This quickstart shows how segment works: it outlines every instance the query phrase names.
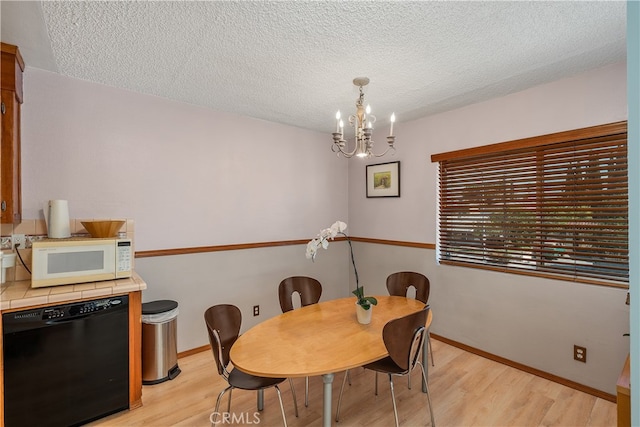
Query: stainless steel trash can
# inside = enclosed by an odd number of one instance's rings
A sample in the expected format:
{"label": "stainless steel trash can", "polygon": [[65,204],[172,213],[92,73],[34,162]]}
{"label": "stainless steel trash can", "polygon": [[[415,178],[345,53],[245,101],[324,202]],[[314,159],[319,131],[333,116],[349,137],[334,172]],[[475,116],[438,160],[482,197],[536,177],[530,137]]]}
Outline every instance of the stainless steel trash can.
{"label": "stainless steel trash can", "polygon": [[159,300],[142,304],[142,383],[148,385],[160,383],[174,378],[181,372],[177,363],[177,326],[178,302],[170,300]]}

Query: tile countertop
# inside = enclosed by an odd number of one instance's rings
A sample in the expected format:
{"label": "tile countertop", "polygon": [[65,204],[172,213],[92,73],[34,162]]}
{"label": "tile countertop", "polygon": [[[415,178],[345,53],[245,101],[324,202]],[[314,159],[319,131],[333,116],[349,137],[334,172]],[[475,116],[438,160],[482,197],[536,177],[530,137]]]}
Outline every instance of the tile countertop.
{"label": "tile countertop", "polygon": [[0,311],[19,308],[83,300],[144,290],[147,286],[143,279],[134,272],[131,278],[78,284],[36,288],[30,288],[30,280],[22,281],[8,282],[0,286]]}

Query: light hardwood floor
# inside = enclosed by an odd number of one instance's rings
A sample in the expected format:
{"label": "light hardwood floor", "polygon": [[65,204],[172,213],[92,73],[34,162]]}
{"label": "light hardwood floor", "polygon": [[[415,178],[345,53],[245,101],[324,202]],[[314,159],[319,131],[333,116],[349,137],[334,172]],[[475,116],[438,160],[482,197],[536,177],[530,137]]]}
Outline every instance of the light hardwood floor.
{"label": "light hardwood floor", "polygon": [[[616,426],[616,408],[615,404],[464,351],[433,339],[435,367],[429,366],[429,383],[437,426]],[[207,351],[179,359],[181,374],[173,380],[156,385],[143,387],[143,407],[104,418],[91,424],[97,426],[210,426],[209,416],[213,412],[217,395],[227,385],[217,373],[211,352]],[[352,386],[346,386],[341,411],[341,419],[337,426],[392,426],[394,422],[387,376],[379,376],[379,396],[374,396],[374,373],[359,368],[351,371]],[[295,417],[291,392],[287,381],[281,385],[288,426],[322,426],[322,377],[311,377],[310,382],[310,400],[308,409],[304,407],[304,379],[294,379],[298,400],[299,418]],[[253,418],[256,411],[256,393],[234,389],[231,410],[236,419],[235,425],[281,426],[282,420],[275,390],[269,388],[265,393],[265,409]],[[420,372],[415,370],[412,379],[413,389],[408,391],[406,378],[394,378],[394,386],[401,426],[425,426],[430,425],[426,395],[420,392]],[[335,377],[333,387],[333,413],[334,417],[339,390],[344,374],[339,372]],[[220,409],[226,409],[226,394]]]}

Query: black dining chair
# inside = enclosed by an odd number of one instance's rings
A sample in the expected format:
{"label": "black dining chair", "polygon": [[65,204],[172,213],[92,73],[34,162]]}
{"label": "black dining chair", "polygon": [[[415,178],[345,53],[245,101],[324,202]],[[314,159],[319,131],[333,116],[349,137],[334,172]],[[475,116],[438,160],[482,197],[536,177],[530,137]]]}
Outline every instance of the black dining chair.
{"label": "black dining chair", "polygon": [[[287,426],[286,418],[279,385],[287,378],[268,378],[251,375],[234,368],[229,372],[230,359],[229,353],[232,346],[238,338],[242,321],[241,310],[233,305],[223,304],[210,307],[205,311],[204,316],[212,351],[215,359],[218,372],[228,383],[228,387],[221,391],[217,399],[212,423],[215,424],[221,400],[224,394],[229,391],[227,412],[230,412],[232,390],[236,388],[246,390],[262,390],[273,387],[277,393],[285,427]],[[298,417],[298,411],[295,393],[292,382],[290,381],[293,397],[296,417]]]}
{"label": "black dining chair", "polygon": [[[431,317],[429,315],[430,309],[428,305],[420,311],[388,322],[384,326],[382,334],[385,346],[389,354],[386,358],[364,365],[364,368],[388,375],[395,419],[395,426],[399,426],[396,402],[394,393],[393,376],[410,376],[416,365],[420,366],[423,381],[425,385],[431,420],[431,425],[435,427],[434,415],[424,367],[420,361],[419,355]],[[339,413],[346,376],[341,387],[335,420],[339,422]],[[378,394],[377,381],[374,393]]]}
{"label": "black dining chair", "polygon": [[[318,280],[310,277],[302,276],[294,276],[283,279],[280,283],[278,289],[279,302],[283,313],[290,311],[294,309],[293,295],[297,292],[300,298],[301,306],[306,306],[318,303],[322,293],[322,285]],[[308,400],[309,378],[305,376],[305,407],[308,407]]]}
{"label": "black dining chair", "polygon": [[[410,288],[413,286],[416,292],[416,299],[426,304],[428,304],[430,292],[430,283],[428,278],[421,273],[406,271],[393,273],[387,277],[386,284],[390,296],[407,296]],[[429,349],[429,353],[431,360],[431,365],[434,366],[433,352],[429,329],[427,327],[427,342]]]}

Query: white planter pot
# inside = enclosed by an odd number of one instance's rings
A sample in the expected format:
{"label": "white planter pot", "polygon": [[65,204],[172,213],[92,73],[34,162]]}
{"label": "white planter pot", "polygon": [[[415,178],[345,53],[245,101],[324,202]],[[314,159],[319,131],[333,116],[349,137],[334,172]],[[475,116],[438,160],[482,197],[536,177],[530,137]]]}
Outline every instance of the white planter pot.
{"label": "white planter pot", "polygon": [[368,324],[372,321],[371,320],[373,308],[372,304],[368,310],[363,309],[356,301],[356,309],[357,319],[360,324]]}

